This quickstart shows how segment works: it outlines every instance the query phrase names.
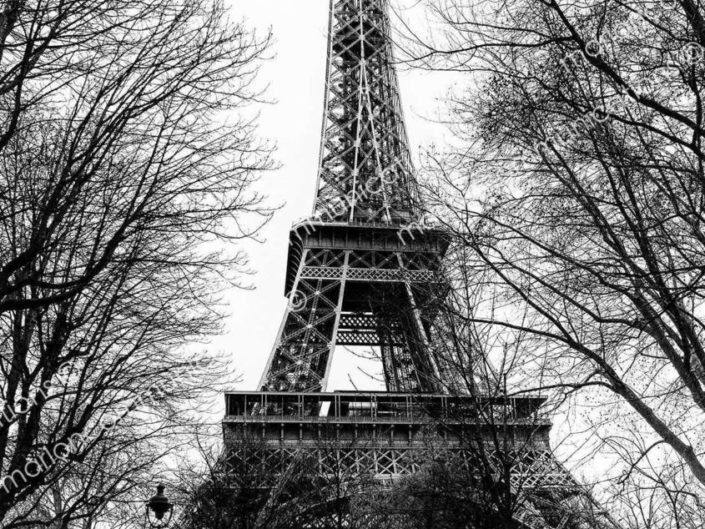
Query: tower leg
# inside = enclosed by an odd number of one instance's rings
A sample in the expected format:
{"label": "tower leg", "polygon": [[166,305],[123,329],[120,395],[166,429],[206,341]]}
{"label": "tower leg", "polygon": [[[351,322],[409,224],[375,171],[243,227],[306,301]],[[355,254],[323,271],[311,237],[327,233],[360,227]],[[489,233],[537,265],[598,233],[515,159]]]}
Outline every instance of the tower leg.
{"label": "tower leg", "polygon": [[[321,251],[308,249],[304,252],[294,285],[290,293],[286,314],[260,386],[265,391],[321,391],[325,384],[330,366],[336,339],[345,287],[345,277],[349,252]],[[322,261],[328,265],[327,269],[332,271],[330,278],[314,277],[305,273],[310,268],[304,265]]]}

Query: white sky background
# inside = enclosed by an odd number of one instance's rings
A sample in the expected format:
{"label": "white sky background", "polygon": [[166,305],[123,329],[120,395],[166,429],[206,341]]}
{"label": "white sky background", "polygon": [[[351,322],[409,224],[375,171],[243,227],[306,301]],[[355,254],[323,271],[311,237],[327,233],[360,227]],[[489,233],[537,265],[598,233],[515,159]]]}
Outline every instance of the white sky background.
{"label": "white sky background", "polygon": [[[255,28],[264,34],[271,27],[274,41],[270,54],[274,57],[264,64],[260,73],[260,83],[269,85],[265,97],[274,103],[261,108],[260,136],[273,140],[279,147],[275,155],[282,168],[264,177],[259,187],[269,198],[270,204],[286,204],[262,232],[263,244],[246,244],[251,268],[256,274],[249,279],[256,289],[252,291],[237,291],[227,294],[230,315],[226,325],[226,334],[213,340],[212,347],[232,357],[234,366],[240,380],[231,384],[234,390],[256,390],[281,322],[286,304],[283,291],[288,243],[288,231],[292,223],[310,214],[314,198],[319,154],[325,83],[329,0],[228,0],[234,19],[245,18],[248,26]],[[402,97],[412,150],[415,155],[423,146],[444,141],[445,127],[431,121],[441,104],[437,101],[448,91],[448,82],[440,82],[446,75],[406,70],[399,72]],[[350,373],[358,389],[381,389],[376,382],[358,370],[355,359],[349,354],[336,354],[328,390],[349,389],[353,387],[347,378]],[[414,6],[419,1],[403,0],[394,4]],[[422,15],[423,7],[416,5],[410,13]],[[374,371],[377,365],[366,365],[364,369]]]}

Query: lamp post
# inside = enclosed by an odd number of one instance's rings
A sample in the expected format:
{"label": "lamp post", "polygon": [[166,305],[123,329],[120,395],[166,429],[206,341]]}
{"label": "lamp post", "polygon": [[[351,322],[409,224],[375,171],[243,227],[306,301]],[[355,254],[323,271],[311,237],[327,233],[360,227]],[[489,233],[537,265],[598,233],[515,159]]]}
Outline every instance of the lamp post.
{"label": "lamp post", "polygon": [[146,507],[146,521],[148,526],[153,529],[162,529],[167,527],[171,520],[173,513],[173,505],[164,494],[165,485],[157,485],[157,494],[148,501]]}

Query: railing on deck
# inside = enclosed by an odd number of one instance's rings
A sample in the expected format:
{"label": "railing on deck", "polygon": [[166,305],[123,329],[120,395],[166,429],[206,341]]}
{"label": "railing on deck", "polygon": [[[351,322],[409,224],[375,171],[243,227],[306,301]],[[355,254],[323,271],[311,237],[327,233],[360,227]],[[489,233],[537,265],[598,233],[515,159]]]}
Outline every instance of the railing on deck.
{"label": "railing on deck", "polygon": [[539,415],[540,406],[546,400],[542,397],[521,397],[505,398],[389,393],[315,393],[231,392],[226,394],[226,420],[268,421],[343,422],[396,422],[421,421],[430,419],[452,421],[478,421],[499,423],[509,421],[527,422],[531,421],[542,422]]}

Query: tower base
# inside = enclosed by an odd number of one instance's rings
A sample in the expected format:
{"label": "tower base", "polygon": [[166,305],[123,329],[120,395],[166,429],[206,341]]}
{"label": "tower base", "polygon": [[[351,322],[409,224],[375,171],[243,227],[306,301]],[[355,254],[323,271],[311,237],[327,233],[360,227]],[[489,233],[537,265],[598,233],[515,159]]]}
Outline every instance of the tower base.
{"label": "tower base", "polygon": [[[510,483],[512,493],[524,497],[515,515],[522,527],[561,529],[571,527],[560,515],[560,505],[574,517],[577,501],[591,503],[591,517],[601,516],[585,491],[553,457],[548,440],[551,423],[538,415],[543,398],[482,398],[378,392],[374,393],[347,392],[313,393],[234,392],[226,394],[226,415],[223,426],[227,459],[234,465],[258,470],[248,474],[248,486],[263,489],[277,487],[277,480],[291,471],[292,462],[299,461],[306,468],[309,483],[327,483],[334,492],[329,501],[335,502],[375,488],[390,486],[402,479],[416,474],[427,464],[440,461],[448,467],[450,472],[470,474],[481,471],[483,461],[489,460],[499,475],[508,453],[512,461]],[[603,521],[581,527],[614,527],[607,518]]]}

